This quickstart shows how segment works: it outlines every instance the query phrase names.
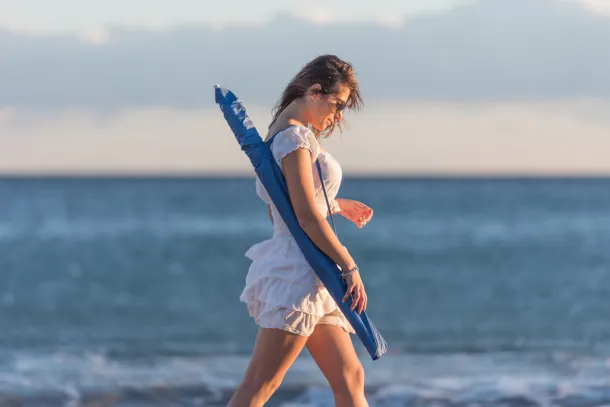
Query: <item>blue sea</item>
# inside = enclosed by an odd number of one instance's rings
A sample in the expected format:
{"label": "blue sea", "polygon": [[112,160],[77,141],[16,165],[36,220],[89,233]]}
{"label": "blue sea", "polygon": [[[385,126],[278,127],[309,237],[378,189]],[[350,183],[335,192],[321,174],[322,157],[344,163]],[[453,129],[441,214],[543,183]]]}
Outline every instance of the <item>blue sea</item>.
{"label": "blue sea", "polygon": [[[5,178],[0,180],[0,406],[109,406],[132,407],[165,406],[224,406],[242,377],[255,341],[256,327],[239,298],[250,261],[243,255],[251,245],[270,237],[273,230],[264,205],[255,195],[253,179],[161,178]],[[610,179],[344,179],[339,196],[360,200],[375,209],[373,220],[362,229],[337,216],[338,235],[360,265],[369,296],[369,315],[388,341],[390,351],[380,360],[373,363],[355,336],[353,340],[365,368],[368,400],[372,407],[425,406],[583,407],[610,406]],[[306,350],[295,362],[269,406],[298,407],[333,406],[332,393]]]}

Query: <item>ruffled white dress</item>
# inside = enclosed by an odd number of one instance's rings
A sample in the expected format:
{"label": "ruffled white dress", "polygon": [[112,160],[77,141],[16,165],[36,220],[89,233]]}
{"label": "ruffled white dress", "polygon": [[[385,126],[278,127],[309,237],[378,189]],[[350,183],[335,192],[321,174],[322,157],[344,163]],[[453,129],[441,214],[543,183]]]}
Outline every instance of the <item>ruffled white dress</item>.
{"label": "ruffled white dress", "polygon": [[[273,222],[273,236],[269,239],[256,244],[249,249],[245,255],[252,260],[240,300],[247,304],[249,313],[260,327],[282,329],[299,335],[310,336],[317,323],[339,326],[349,333],[354,333],[353,329],[340,310],[336,303],[308,263],[258,177],[256,181],[256,194],[271,207]],[[338,162],[327,152],[322,152],[315,136],[308,128],[301,126],[292,126],[278,133],[271,145],[271,150],[278,165],[282,169],[282,159],[297,148],[304,148],[310,151],[312,160],[312,168],[317,206],[323,216],[328,216],[328,209],[315,162],[319,158],[326,190],[333,214],[341,210],[335,199],[341,183],[342,171]]]}

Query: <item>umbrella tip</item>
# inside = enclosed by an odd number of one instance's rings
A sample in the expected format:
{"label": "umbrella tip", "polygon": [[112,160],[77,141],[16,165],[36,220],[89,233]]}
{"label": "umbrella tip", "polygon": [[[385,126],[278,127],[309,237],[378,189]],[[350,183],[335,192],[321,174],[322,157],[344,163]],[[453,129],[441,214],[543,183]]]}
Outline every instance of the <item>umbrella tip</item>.
{"label": "umbrella tip", "polygon": [[220,85],[218,84],[216,84],[212,87],[214,87],[214,89],[220,89]]}

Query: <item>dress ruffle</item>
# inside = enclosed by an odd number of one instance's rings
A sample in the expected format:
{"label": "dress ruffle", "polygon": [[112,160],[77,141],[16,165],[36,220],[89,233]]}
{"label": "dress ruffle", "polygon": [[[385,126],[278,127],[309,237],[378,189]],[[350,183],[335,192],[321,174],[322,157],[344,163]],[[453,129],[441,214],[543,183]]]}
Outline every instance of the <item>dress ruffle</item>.
{"label": "dress ruffle", "polygon": [[296,241],[291,237],[276,237],[259,243],[253,246],[245,253],[252,261],[246,279],[246,285],[240,297],[244,302],[257,301],[318,316],[322,316],[331,312],[338,308],[336,303],[308,263],[298,247]]}
{"label": "dress ruffle", "polygon": [[346,332],[354,333],[353,329],[342,314],[335,301],[309,265],[292,236],[275,236],[274,238],[257,243],[245,253],[252,261],[246,280],[246,285],[240,296],[240,301],[246,303],[250,315],[260,327],[281,329],[300,335],[310,335],[318,323],[328,324],[342,327]]}
{"label": "dress ruffle", "polygon": [[349,333],[355,333],[352,327],[342,314],[338,308],[331,312],[323,316],[314,315],[304,312],[286,308],[271,305],[267,303],[255,301],[250,301],[247,304],[249,314],[259,326],[266,328],[272,328],[284,330],[299,335],[307,336],[311,335],[318,324],[324,324],[337,326]]}
{"label": "dress ruffle", "polygon": [[244,255],[254,262],[250,266],[246,282],[249,284],[256,282],[259,278],[266,277],[275,277],[292,282],[297,285],[301,285],[309,287],[314,286],[324,287],[323,284],[309,264],[302,253],[297,243],[291,235],[277,235],[272,238],[258,243],[252,246]]}

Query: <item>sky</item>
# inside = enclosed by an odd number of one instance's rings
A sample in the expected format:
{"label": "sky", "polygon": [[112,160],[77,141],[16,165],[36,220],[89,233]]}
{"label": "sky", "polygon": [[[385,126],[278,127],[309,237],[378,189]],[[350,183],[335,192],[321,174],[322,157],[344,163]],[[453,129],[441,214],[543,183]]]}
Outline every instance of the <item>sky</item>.
{"label": "sky", "polygon": [[341,0],[305,3],[283,0],[217,2],[196,0],[154,1],[133,0],[83,1],[0,0],[0,174],[128,174],[253,175],[249,163],[238,147],[213,100],[212,86],[217,82],[232,89],[244,100],[259,131],[264,135],[273,105],[291,77],[309,60],[320,54],[333,53],[354,63],[365,100],[365,109],[347,114],[349,129],[322,142],[341,162],[346,175],[451,175],[474,174],[610,175],[610,41],[610,0],[452,0],[352,2]]}
{"label": "sky", "polygon": [[432,11],[446,10],[461,4],[468,3],[468,0],[413,0],[406,2],[402,0],[384,0],[379,7],[374,7],[368,2],[355,2],[348,0],[313,0],[306,2],[299,0],[273,0],[220,2],[208,0],[176,0],[171,2],[156,0],[109,0],[101,1],[59,0],[52,2],[44,0],[24,0],[17,2],[10,0],[0,0],[3,12],[0,18],[0,25],[12,29],[36,32],[53,31],[90,30],[106,25],[117,25],[155,28],[195,24],[225,25],[229,24],[262,24],[271,20],[278,14],[288,13],[314,19],[325,19],[351,21],[383,20],[397,14],[411,16]]}

